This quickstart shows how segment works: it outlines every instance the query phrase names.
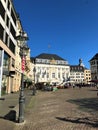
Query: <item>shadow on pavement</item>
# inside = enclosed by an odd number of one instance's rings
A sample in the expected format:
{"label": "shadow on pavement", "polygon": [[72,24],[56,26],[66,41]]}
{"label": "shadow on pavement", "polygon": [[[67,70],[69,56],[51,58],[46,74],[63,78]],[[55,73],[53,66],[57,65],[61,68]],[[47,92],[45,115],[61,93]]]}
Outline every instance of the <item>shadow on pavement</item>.
{"label": "shadow on pavement", "polygon": [[2,115],[0,118],[2,119],[9,120],[15,122],[17,122],[16,117],[16,111],[14,110],[10,110],[9,113],[8,113],[3,117]]}
{"label": "shadow on pavement", "polygon": [[89,113],[93,112],[91,113],[95,112],[93,113],[98,112],[98,98],[83,98],[81,99],[71,99],[66,101],[74,104],[75,104],[79,106],[79,110],[86,111],[87,112],[91,112]]}
{"label": "shadow on pavement", "polygon": [[98,127],[98,120],[93,121],[95,120],[92,119],[87,118],[89,117],[81,118],[76,118],[78,117],[74,118],[66,117],[68,118],[64,117],[66,118],[58,117],[56,117],[56,119],[63,121],[74,123],[78,123],[82,124],[91,125],[93,127]]}
{"label": "shadow on pavement", "polygon": [[94,90],[95,89],[92,89],[88,91],[98,91],[98,89]]}

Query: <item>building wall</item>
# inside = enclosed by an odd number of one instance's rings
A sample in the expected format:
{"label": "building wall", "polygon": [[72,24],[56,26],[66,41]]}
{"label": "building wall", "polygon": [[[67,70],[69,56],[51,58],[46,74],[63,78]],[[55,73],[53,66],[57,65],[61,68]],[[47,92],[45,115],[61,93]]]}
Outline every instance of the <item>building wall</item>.
{"label": "building wall", "polygon": [[[59,82],[60,83],[64,81],[65,79],[67,82],[68,77],[69,79],[70,71],[70,67],[67,65],[63,65],[49,64],[39,64],[37,63],[34,65],[35,69],[34,74],[35,72],[35,80],[36,84],[38,82],[51,82],[49,83],[55,82]],[[34,67],[33,69],[34,70]]]}
{"label": "building wall", "polygon": [[90,61],[91,74],[91,79],[94,80],[98,79],[98,60],[96,59],[94,59]]}
{"label": "building wall", "polygon": [[[0,85],[0,93],[1,91],[1,86],[4,87],[6,86],[5,92],[8,93],[14,92],[19,90],[20,89],[21,81],[21,72],[22,74],[21,68],[22,64],[21,63],[20,51],[20,47],[18,45],[19,41],[16,41],[16,36],[19,35],[19,31],[23,31],[23,28],[20,20],[15,10],[12,0],[1,0],[0,3],[0,48],[1,52],[2,50],[4,51],[4,55],[2,55],[3,59],[3,63],[1,69],[2,67],[2,75],[0,72],[0,76],[3,78],[1,79],[2,83]],[[29,58],[30,60],[30,56],[29,54]]]}
{"label": "building wall", "polygon": [[91,81],[91,70],[87,69],[85,69],[84,72],[84,79],[85,83],[91,83],[88,81]]}
{"label": "building wall", "polygon": [[84,72],[80,72],[76,71],[78,72],[70,72],[70,78],[71,82],[76,83],[83,83],[84,81]]}
{"label": "building wall", "polygon": [[[3,71],[1,72],[4,72],[0,75],[2,75],[2,83],[0,87],[0,89],[4,87],[4,86],[6,87],[5,91],[7,92],[5,93],[9,93],[11,92],[13,88],[11,87],[13,86],[12,83],[14,78],[15,66],[15,50],[16,42],[15,38],[16,26],[16,19],[17,19],[15,11],[13,7],[12,1],[10,0],[5,0],[7,1],[1,0],[0,3],[0,50],[3,50],[4,51],[3,64],[3,68],[2,66]],[[7,66],[5,66],[5,63],[7,63]],[[8,69],[7,71],[7,67],[8,65]],[[8,57],[8,61],[7,59]]]}
{"label": "building wall", "polygon": [[79,65],[72,65],[74,66],[70,66],[70,81],[74,83],[84,83],[84,67]]}

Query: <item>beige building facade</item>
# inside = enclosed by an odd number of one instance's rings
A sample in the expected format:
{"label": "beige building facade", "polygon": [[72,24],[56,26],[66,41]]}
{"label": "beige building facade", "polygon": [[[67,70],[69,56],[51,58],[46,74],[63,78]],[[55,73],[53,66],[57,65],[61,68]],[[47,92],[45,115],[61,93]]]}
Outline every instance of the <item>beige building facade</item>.
{"label": "beige building facade", "polygon": [[[21,58],[19,52],[20,54],[20,48],[17,43],[20,41],[16,41],[16,36],[19,35],[19,31],[23,31],[22,25],[17,14],[13,4],[12,0],[0,0],[0,96],[5,93],[9,93],[19,91],[21,83]],[[30,54],[28,54],[29,60],[30,58]],[[25,74],[27,74],[26,71]],[[28,53],[30,52],[29,50]],[[26,66],[28,66],[27,64]]]}
{"label": "beige building facade", "polygon": [[91,78],[91,70],[86,68],[84,70],[84,82],[88,84],[90,84]]}
{"label": "beige building facade", "polygon": [[13,89],[13,85],[12,85],[14,81],[15,69],[15,61],[16,57],[15,52],[15,47],[17,43],[16,44],[15,36],[17,28],[16,25],[17,16],[13,6],[13,4],[11,0],[5,0],[7,1],[1,0],[0,3],[0,64],[1,62],[0,67],[0,95],[1,97],[2,93],[10,93]]}

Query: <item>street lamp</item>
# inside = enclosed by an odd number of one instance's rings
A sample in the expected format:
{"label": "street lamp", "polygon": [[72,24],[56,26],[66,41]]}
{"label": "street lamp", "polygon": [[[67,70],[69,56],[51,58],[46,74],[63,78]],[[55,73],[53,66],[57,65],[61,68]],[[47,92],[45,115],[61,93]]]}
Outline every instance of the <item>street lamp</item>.
{"label": "street lamp", "polygon": [[21,78],[20,94],[19,97],[19,114],[18,121],[19,123],[24,122],[24,103],[25,99],[24,92],[24,77],[25,63],[26,51],[28,51],[28,45],[27,47],[26,42],[28,39],[27,34],[23,31],[19,32],[21,33],[16,37],[16,39],[18,43],[18,45],[20,48],[21,63],[22,64],[21,69],[22,69]]}
{"label": "street lamp", "polygon": [[[34,65],[33,73],[34,72],[34,86],[33,86],[33,93],[32,94],[35,95],[36,92],[35,81],[36,80],[36,69]],[[34,64],[35,65],[35,64]]]}

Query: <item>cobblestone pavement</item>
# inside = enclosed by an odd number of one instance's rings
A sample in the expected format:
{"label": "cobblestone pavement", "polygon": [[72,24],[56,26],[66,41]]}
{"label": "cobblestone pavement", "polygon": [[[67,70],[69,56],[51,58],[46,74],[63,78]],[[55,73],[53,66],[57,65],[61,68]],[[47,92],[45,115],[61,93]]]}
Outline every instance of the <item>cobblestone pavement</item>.
{"label": "cobblestone pavement", "polygon": [[36,95],[37,96],[33,96],[28,104],[25,109],[25,122],[20,124],[16,123],[14,129],[15,130],[98,130],[98,101],[97,92],[96,88],[80,88],[82,89],[77,88],[73,89],[74,88],[71,88],[67,89],[60,89],[54,92],[48,92],[38,91]]}
{"label": "cobblestone pavement", "polygon": [[[0,130],[13,130],[16,125],[16,123],[15,123],[17,118],[18,118],[19,104],[18,105],[19,101],[19,92],[15,92],[17,93],[14,93],[2,96],[0,99]],[[32,96],[31,94],[32,94],[31,90],[28,90],[24,91],[24,92],[26,96],[26,104],[27,106]],[[14,116],[12,116],[12,112],[14,114]],[[13,112],[16,112],[15,115]],[[14,119],[15,117],[16,119]]]}

